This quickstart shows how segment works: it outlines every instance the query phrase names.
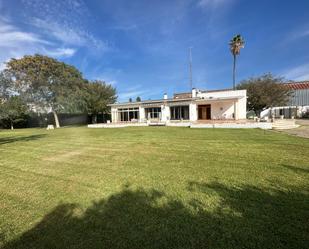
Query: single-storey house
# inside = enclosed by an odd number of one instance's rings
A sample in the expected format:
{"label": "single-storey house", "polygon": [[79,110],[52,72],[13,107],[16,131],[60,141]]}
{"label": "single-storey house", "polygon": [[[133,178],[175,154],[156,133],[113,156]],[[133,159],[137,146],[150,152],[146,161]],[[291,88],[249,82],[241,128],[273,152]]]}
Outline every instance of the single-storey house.
{"label": "single-storey house", "polygon": [[153,100],[149,100],[137,102],[116,103],[110,105],[111,111],[112,123],[130,122],[147,123],[157,122],[158,123],[164,123],[185,121],[194,122],[212,120],[246,120],[246,105],[247,101],[246,90],[219,90],[203,91],[196,89],[192,89],[192,92],[186,93],[180,93],[174,94],[173,98],[168,98],[165,93],[163,99]]}

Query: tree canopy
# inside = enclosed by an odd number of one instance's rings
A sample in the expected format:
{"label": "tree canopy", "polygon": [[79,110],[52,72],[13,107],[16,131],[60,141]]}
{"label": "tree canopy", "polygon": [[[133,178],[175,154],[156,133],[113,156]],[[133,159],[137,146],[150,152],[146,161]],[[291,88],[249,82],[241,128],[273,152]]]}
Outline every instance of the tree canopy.
{"label": "tree canopy", "polygon": [[247,110],[254,110],[257,115],[265,108],[270,108],[276,106],[281,106],[286,105],[292,92],[288,88],[283,85],[285,79],[281,77],[276,77],[269,73],[256,77],[252,77],[246,80],[242,81],[237,85],[237,89],[246,89],[248,98],[247,103]]}
{"label": "tree canopy", "polygon": [[85,90],[84,97],[86,105],[87,112],[91,114],[105,113],[109,112],[108,106],[107,105],[115,102],[117,97],[116,96],[116,89],[109,84],[107,84],[103,81],[96,80],[94,81],[90,81],[86,82],[85,87],[86,85]]}
{"label": "tree canopy", "polygon": [[25,119],[25,115],[27,111],[27,107],[26,105],[19,96],[11,96],[6,99],[1,101],[0,108],[0,120],[9,122],[11,129],[13,129],[15,123],[21,121]]}
{"label": "tree canopy", "polygon": [[8,77],[3,71],[1,72],[0,73],[0,103],[5,100],[9,98],[13,93],[14,91],[13,86],[13,82],[10,77]]}
{"label": "tree canopy", "polygon": [[3,86],[0,90],[0,96],[8,93],[5,89],[13,88],[15,93],[33,109],[38,112],[52,112],[54,115],[56,126],[60,127],[57,113],[90,113],[94,114],[107,111],[107,104],[115,102],[116,98],[116,90],[112,86],[100,81],[90,82],[83,78],[82,73],[73,66],[67,64],[50,57],[36,54],[23,57],[19,59],[12,59],[7,63],[6,68],[0,76],[1,86],[3,81]]}
{"label": "tree canopy", "polygon": [[230,50],[233,56],[239,55],[240,53],[240,49],[244,47],[244,42],[245,44],[243,37],[239,34],[237,35],[236,35],[231,39],[229,44],[230,46]]}
{"label": "tree canopy", "polygon": [[33,56],[25,56],[20,59],[11,59],[7,64],[6,73],[10,74],[15,81],[15,86],[18,92],[27,102],[35,104],[38,107],[45,109],[50,109],[57,112],[66,111],[64,112],[78,111],[79,107],[78,105],[79,91],[83,82],[82,74],[74,67],[46,56],[40,55],[35,55]]}

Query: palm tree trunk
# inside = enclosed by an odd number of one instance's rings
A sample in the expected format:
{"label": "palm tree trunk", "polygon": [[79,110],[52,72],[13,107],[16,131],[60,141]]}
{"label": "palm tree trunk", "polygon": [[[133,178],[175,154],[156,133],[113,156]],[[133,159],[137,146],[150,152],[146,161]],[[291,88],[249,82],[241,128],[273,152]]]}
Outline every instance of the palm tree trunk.
{"label": "palm tree trunk", "polygon": [[[236,54],[233,54],[233,90],[235,90],[235,86],[236,70]],[[236,121],[236,104],[234,100],[233,104],[234,110],[234,118]]]}
{"label": "palm tree trunk", "polygon": [[236,54],[234,54],[233,57],[233,90],[235,90],[235,85],[236,71]]}

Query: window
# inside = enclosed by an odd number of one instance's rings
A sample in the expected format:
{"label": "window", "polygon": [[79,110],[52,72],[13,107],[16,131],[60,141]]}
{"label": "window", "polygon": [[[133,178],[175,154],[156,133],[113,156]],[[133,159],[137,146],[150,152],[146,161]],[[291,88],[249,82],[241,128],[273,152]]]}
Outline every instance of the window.
{"label": "window", "polygon": [[171,119],[172,120],[189,120],[189,106],[172,106],[174,107],[170,107]]}
{"label": "window", "polygon": [[135,108],[119,108],[118,111],[118,120],[122,121],[123,122],[135,120],[138,120],[139,118],[139,108],[137,107]]}
{"label": "window", "polygon": [[161,108],[159,107],[155,107],[151,108],[145,108],[146,117],[149,119],[160,119],[161,117]]}

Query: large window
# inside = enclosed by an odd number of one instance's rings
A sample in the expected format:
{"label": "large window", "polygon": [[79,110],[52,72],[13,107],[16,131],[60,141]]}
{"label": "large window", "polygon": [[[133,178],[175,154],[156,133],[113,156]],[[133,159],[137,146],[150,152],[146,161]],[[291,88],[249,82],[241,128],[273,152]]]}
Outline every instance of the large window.
{"label": "large window", "polygon": [[139,109],[138,107],[136,108],[119,108],[118,111],[118,120],[123,121],[121,122],[132,121],[138,121],[139,117]]}
{"label": "large window", "polygon": [[174,106],[170,107],[171,116],[171,120],[189,120],[189,106]]}
{"label": "large window", "polygon": [[161,108],[159,107],[155,107],[151,108],[145,108],[145,112],[147,119],[160,119],[161,117]]}

